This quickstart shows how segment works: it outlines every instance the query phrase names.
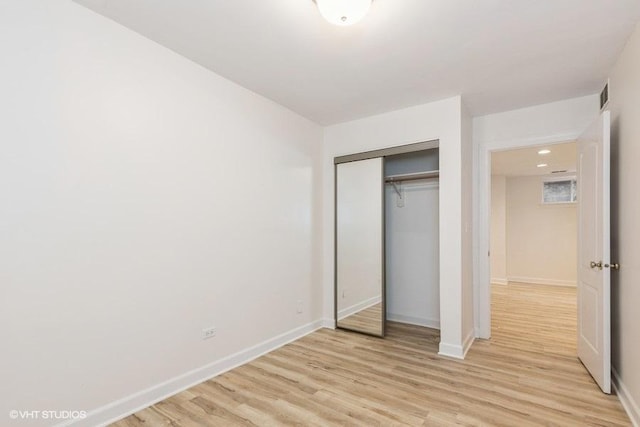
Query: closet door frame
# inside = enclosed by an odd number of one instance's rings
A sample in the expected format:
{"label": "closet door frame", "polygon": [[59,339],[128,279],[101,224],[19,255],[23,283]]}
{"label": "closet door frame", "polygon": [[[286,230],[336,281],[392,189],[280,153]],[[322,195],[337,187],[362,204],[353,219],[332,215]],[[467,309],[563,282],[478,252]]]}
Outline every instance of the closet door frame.
{"label": "closet door frame", "polygon": [[[385,195],[385,182],[384,175],[385,157],[393,155],[402,154],[426,150],[439,147],[439,140],[429,140],[431,141],[420,142],[382,149],[340,156],[334,158],[334,313],[335,325],[337,329],[341,329],[358,332],[367,335],[383,338],[386,330],[386,227],[385,208],[386,204]],[[382,331],[381,335],[358,331],[338,326],[338,247],[337,243],[338,239],[338,196],[337,192],[338,184],[338,165],[340,164],[364,160],[372,159],[375,158],[381,158],[382,171],[381,178],[380,187],[382,194],[382,227],[381,231],[382,247],[381,255],[382,263],[382,287],[381,291]]]}

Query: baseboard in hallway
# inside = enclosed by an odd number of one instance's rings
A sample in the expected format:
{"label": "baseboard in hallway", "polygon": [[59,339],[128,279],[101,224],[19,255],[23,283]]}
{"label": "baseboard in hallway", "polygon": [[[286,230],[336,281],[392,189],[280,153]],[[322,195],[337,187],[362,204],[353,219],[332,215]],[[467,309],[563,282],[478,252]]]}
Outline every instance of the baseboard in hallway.
{"label": "baseboard in hallway", "polygon": [[557,286],[576,287],[576,280],[554,279],[544,278],[529,277],[515,276],[511,276],[506,279],[507,283],[512,283],[512,282],[528,284],[542,285]]}

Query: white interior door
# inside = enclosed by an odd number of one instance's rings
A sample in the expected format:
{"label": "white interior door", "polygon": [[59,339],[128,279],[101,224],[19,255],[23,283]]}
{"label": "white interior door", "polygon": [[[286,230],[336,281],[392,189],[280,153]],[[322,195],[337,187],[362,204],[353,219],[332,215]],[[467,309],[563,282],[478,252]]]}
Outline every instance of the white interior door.
{"label": "white interior door", "polygon": [[611,384],[610,365],[610,195],[610,113],[605,110],[578,140],[578,324],[578,355],[584,365],[604,392],[610,393]]}

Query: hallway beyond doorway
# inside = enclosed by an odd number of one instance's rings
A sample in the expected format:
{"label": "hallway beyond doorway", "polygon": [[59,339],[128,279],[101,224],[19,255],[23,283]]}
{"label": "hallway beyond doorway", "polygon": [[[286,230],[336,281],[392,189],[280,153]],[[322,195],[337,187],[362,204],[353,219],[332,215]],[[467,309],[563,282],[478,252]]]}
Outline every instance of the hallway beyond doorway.
{"label": "hallway beyond doorway", "polygon": [[532,284],[509,282],[509,285],[492,285],[492,343],[496,345],[536,352],[549,353],[570,356],[577,356],[576,342],[577,338],[577,300],[575,287]]}

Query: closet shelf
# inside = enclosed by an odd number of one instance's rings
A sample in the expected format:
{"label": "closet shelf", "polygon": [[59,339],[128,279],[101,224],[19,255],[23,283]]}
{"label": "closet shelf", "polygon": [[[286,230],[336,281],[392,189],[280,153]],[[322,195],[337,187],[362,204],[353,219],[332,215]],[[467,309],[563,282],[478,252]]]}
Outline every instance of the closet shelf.
{"label": "closet shelf", "polygon": [[385,177],[385,182],[390,183],[406,181],[415,180],[426,179],[439,178],[439,169],[434,171],[430,171],[414,173],[402,174],[392,175]]}

